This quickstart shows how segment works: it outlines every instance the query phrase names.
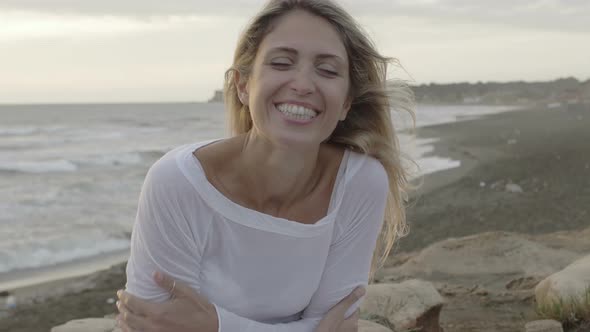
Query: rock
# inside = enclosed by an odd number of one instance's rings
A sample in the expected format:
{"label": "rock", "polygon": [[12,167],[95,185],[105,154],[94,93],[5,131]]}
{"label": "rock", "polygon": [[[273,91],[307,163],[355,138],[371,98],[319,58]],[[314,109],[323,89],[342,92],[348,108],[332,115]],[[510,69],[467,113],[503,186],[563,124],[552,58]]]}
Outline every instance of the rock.
{"label": "rock", "polygon": [[[107,318],[89,318],[85,319],[74,320],[62,325],[52,328],[50,332],[122,332],[116,325],[114,318],[113,319]],[[358,325],[359,327],[358,332],[392,332],[389,328],[371,321],[359,319]]]}
{"label": "rock", "polygon": [[562,326],[560,322],[553,320],[538,320],[530,322],[525,325],[525,332],[563,332]]}
{"label": "rock", "polygon": [[[583,229],[569,230],[537,235],[529,235],[529,238],[533,240],[544,244],[550,247],[558,249],[564,249],[585,255],[590,252],[590,241],[587,240],[590,238],[590,227]],[[590,214],[589,211],[583,210],[579,212],[581,216]]]}
{"label": "rock", "polygon": [[116,321],[114,319],[102,318],[87,318],[85,319],[80,319],[71,321],[59,326],[51,328],[51,332],[122,332],[116,325]]}
{"label": "rock", "polygon": [[374,322],[366,320],[360,319],[359,318],[358,327],[358,332],[392,332],[390,329],[384,326]]}
{"label": "rock", "polygon": [[539,307],[549,306],[553,303],[563,301],[565,309],[575,301],[584,301],[590,289],[590,254],[577,260],[562,270],[549,276],[540,282],[535,288],[535,298]]}
{"label": "rock", "polygon": [[541,278],[535,277],[523,277],[512,280],[505,285],[506,289],[511,290],[524,290],[533,289],[541,280]]}
{"label": "rock", "polygon": [[387,269],[387,274],[401,278],[418,278],[435,282],[439,281],[472,287],[475,283],[482,285],[489,291],[505,291],[507,283],[517,278],[535,277],[539,280],[564,268],[568,263],[578,258],[579,254],[561,249],[552,249],[542,244],[531,241],[518,234],[503,232],[489,232],[458,238],[452,238],[433,244],[429,246],[400,266]]}
{"label": "rock", "polygon": [[512,193],[523,193],[523,191],[522,187],[516,184],[512,183],[507,183],[505,186],[505,191]]}
{"label": "rock", "polygon": [[472,289],[471,293],[475,294],[479,296],[485,296],[489,295],[489,291],[485,289],[485,288],[480,285],[477,285]]}
{"label": "rock", "polygon": [[372,284],[367,287],[367,293],[361,307],[361,315],[376,315],[386,318],[389,323],[396,331],[410,329],[420,327],[422,332],[441,332],[439,317],[443,302],[442,297],[431,283],[419,280],[408,280],[398,284]]}
{"label": "rock", "polygon": [[15,309],[17,305],[17,304],[15,296],[11,295],[8,295],[5,299],[5,308],[8,309]]}

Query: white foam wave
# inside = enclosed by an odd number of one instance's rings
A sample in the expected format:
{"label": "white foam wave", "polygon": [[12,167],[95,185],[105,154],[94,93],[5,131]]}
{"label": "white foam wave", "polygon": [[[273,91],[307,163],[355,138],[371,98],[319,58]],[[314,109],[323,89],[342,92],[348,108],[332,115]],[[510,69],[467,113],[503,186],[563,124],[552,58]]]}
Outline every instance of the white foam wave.
{"label": "white foam wave", "polygon": [[87,156],[77,162],[83,164],[87,164],[103,166],[110,166],[131,165],[135,165],[144,162],[140,154],[135,152],[130,153],[103,154],[100,154]]}
{"label": "white foam wave", "polygon": [[70,158],[71,159],[60,159],[37,161],[24,160],[12,162],[4,162],[0,161],[0,171],[18,172],[25,173],[42,173],[65,172],[76,172],[80,167],[107,166],[126,166],[141,165],[146,163],[155,161],[163,155],[166,151],[154,150],[147,151],[125,152],[106,154],[96,154]]}
{"label": "white foam wave", "polygon": [[477,105],[418,105],[416,112],[416,127],[422,127],[476,119],[486,115],[516,110],[520,108],[513,106],[499,106]]}
{"label": "white foam wave", "polygon": [[435,172],[455,168],[461,166],[461,160],[455,160],[447,158],[433,156],[431,157],[427,157],[418,159],[417,162],[420,167],[421,174],[424,175]]}
{"label": "white foam wave", "polygon": [[10,127],[0,128],[0,136],[18,136],[35,134],[35,133],[39,132],[40,128],[38,127],[31,126],[27,127]]}
{"label": "white foam wave", "polygon": [[434,151],[434,146],[432,145],[440,140],[439,138],[419,138],[410,135],[400,134],[399,137],[400,141],[400,145],[404,151],[417,165],[412,163],[403,165],[410,171],[412,178],[436,172],[461,166],[461,161],[431,155]]}
{"label": "white foam wave", "polygon": [[129,248],[129,240],[99,237],[91,238],[86,237],[65,241],[53,242],[53,246],[43,247],[34,247],[22,248],[19,250],[8,251],[6,250],[0,251],[0,273],[16,270],[54,265],[60,263],[72,261],[77,259],[90,257],[102,254],[114,252]]}
{"label": "white foam wave", "polygon": [[125,152],[109,154],[98,154],[86,156],[76,161],[78,163],[88,165],[111,166],[123,166],[143,164],[148,160],[156,159],[162,156],[164,153],[163,151],[151,150],[152,151],[147,151]]}
{"label": "white foam wave", "polygon": [[54,125],[52,126],[31,126],[9,127],[0,127],[0,136],[22,136],[35,135],[43,133],[48,133],[53,134],[62,130],[68,127],[61,125]]}
{"label": "white foam wave", "polygon": [[77,170],[78,166],[74,163],[68,160],[62,159],[58,160],[38,161],[3,162],[0,162],[0,171],[8,171],[28,173],[41,173],[64,172],[73,172]]}

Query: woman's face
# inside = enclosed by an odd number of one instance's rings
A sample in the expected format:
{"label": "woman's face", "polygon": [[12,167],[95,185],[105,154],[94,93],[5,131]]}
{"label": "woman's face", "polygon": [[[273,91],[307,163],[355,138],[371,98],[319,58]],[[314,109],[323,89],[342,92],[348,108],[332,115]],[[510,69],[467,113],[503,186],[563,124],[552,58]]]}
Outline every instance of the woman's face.
{"label": "woman's face", "polygon": [[276,144],[293,147],[319,144],[330,136],[339,121],[345,117],[350,107],[348,93],[350,84],[348,59],[346,50],[337,31],[326,20],[303,11],[295,11],[280,18],[269,33],[260,44],[249,79],[241,89],[248,94],[241,99],[249,106],[256,133],[263,136]]}

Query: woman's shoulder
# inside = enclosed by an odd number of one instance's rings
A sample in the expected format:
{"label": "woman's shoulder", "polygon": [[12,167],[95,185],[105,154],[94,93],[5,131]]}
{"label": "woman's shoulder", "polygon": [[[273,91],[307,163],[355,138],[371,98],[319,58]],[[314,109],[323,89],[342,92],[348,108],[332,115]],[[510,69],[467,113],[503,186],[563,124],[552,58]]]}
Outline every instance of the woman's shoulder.
{"label": "woman's shoulder", "polygon": [[347,167],[347,180],[357,182],[366,183],[367,186],[377,185],[385,183],[386,185],[388,182],[388,178],[387,173],[382,163],[376,158],[367,154],[354,151],[350,149],[347,149],[348,156]]}
{"label": "woman's shoulder", "polygon": [[146,181],[155,182],[159,185],[167,187],[175,187],[191,181],[189,177],[198,176],[198,168],[192,155],[193,151],[200,147],[216,141],[217,140],[207,140],[181,145],[174,148],[167,152],[159,159],[150,166],[146,176]]}

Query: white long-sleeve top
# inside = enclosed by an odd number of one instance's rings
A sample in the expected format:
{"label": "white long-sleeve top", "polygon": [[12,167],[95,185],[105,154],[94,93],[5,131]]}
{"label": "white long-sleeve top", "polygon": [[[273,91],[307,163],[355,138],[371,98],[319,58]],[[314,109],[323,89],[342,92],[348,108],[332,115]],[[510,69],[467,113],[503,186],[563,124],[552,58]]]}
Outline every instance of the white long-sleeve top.
{"label": "white long-sleeve top", "polygon": [[[312,332],[326,313],[359,285],[367,285],[372,255],[383,220],[388,190],[387,174],[380,162],[369,156],[346,150],[341,163],[333,190],[327,215],[313,224],[305,224],[268,215],[236,204],[216,189],[207,179],[199,160],[193,154],[194,150],[214,141],[184,145],[168,152],[149,169],[142,187],[131,242],[131,252],[127,267],[127,291],[141,298],[157,302],[169,299],[169,293],[154,282],[152,275],[157,269],[189,285],[210,301],[217,310],[220,332],[250,331],[255,332]],[[361,298],[344,315],[348,317],[359,307]]]}

